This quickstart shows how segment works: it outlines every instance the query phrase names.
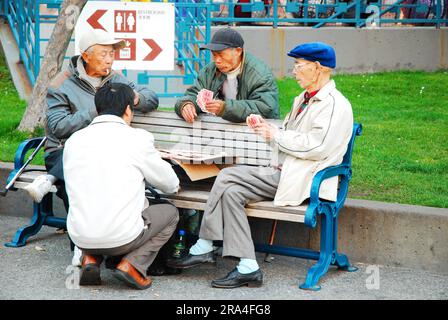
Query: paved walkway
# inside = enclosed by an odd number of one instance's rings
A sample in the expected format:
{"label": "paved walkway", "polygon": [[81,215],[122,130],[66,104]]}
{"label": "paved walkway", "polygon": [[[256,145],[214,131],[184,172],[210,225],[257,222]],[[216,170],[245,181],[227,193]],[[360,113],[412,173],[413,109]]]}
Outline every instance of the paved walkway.
{"label": "paved walkway", "polygon": [[[105,268],[102,273],[103,285],[98,287],[84,287],[68,289],[66,285],[69,275],[65,272],[72,258],[66,234],[57,233],[55,229],[46,227],[23,248],[7,248],[3,244],[11,239],[18,227],[27,223],[27,219],[0,215],[0,299],[70,299],[93,300],[97,299],[194,300],[212,299],[223,300],[253,299],[258,300],[333,299],[448,299],[448,275],[387,266],[371,266],[359,263],[355,263],[359,270],[353,273],[338,271],[332,268],[321,282],[322,290],[318,292],[303,291],[298,288],[298,284],[304,281],[307,269],[315,262],[296,258],[276,256],[272,263],[261,262],[261,267],[265,274],[264,286],[260,288],[241,288],[230,290],[211,288],[210,281],[225,274],[234,267],[236,261],[218,258],[217,269],[212,265],[206,265],[184,271],[181,275],[156,277],[151,288],[144,291],[130,289],[117,280]],[[262,262],[264,255],[259,254],[257,259]],[[371,282],[375,278],[380,281]]]}

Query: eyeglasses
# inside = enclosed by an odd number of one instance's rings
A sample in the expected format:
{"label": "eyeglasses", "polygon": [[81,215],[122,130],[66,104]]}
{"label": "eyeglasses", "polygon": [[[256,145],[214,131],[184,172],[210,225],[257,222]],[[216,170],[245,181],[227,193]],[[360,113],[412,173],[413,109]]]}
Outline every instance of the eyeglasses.
{"label": "eyeglasses", "polygon": [[308,65],[310,64],[308,63],[295,63],[293,67],[293,71],[297,71],[303,68]]}

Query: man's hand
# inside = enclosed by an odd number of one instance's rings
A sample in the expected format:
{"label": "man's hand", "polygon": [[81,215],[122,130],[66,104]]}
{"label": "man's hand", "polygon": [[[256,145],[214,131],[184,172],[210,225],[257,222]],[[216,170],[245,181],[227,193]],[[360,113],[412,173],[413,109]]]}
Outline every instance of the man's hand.
{"label": "man's hand", "polygon": [[256,124],[266,122],[266,121],[261,115],[257,114],[250,114],[246,119],[246,124],[251,128],[253,128]]}
{"label": "man's hand", "polygon": [[221,100],[213,100],[211,101],[206,103],[205,108],[206,106],[207,111],[212,113],[216,115],[219,115],[224,108],[225,104],[225,102]]}
{"label": "man's hand", "polygon": [[184,105],[181,110],[181,114],[185,121],[189,123],[193,123],[197,115],[195,106],[191,103],[188,103]]}
{"label": "man's hand", "polygon": [[266,141],[271,141],[279,130],[276,126],[268,122],[264,121],[256,124],[252,126],[253,130],[259,135],[263,137]]}

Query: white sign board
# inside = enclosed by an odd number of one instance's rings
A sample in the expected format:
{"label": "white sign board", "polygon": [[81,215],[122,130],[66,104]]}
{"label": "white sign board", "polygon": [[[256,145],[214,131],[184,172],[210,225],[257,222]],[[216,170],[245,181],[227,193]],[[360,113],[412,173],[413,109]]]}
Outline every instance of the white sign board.
{"label": "white sign board", "polygon": [[79,54],[78,42],[81,35],[95,29],[102,29],[112,34],[115,39],[126,39],[126,47],[116,52],[113,68],[119,70],[123,69],[134,70],[174,70],[174,34],[175,22],[174,3],[148,3],[105,1],[88,1],[82,11],[75,28],[75,53]]}

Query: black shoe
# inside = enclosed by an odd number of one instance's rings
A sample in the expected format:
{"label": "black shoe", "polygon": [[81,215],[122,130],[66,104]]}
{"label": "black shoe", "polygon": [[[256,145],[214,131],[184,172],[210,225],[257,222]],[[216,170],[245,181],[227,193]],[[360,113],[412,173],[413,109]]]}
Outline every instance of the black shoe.
{"label": "black shoe", "polygon": [[237,268],[233,269],[226,277],[219,279],[213,280],[211,283],[212,287],[219,288],[235,288],[246,285],[249,287],[261,287],[263,282],[263,275],[260,269],[251,273],[247,274],[242,274],[238,272]]}
{"label": "black shoe", "polygon": [[96,265],[86,265],[88,266],[83,266],[80,272],[80,277],[79,284],[82,286],[101,285],[100,267]]}
{"label": "black shoe", "polygon": [[117,266],[121,261],[124,256],[108,256],[105,260],[105,268],[108,269],[115,270]]}
{"label": "black shoe", "polygon": [[150,266],[147,271],[147,275],[155,276],[174,275],[180,274],[182,271],[182,269],[177,268],[173,268],[166,266],[154,266],[156,267]]}
{"label": "black shoe", "polygon": [[80,273],[80,277],[79,284],[83,286],[96,285],[101,285],[100,267],[102,259],[102,257],[98,256],[84,255],[82,259],[82,265]]}
{"label": "black shoe", "polygon": [[211,252],[200,255],[193,255],[189,254],[186,256],[182,258],[178,259],[172,259],[167,261],[167,266],[171,267],[172,268],[178,268],[183,269],[192,267],[205,263],[214,263],[216,262],[216,258],[215,254],[212,250]]}

